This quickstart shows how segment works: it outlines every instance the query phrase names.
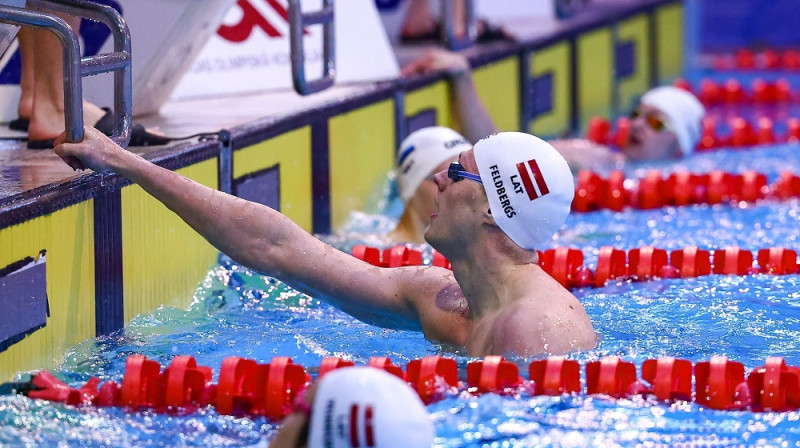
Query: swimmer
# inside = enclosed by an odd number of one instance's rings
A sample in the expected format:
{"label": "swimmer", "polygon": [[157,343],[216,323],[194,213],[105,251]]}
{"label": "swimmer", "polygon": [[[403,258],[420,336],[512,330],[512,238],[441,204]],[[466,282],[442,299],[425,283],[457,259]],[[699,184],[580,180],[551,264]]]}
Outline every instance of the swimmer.
{"label": "swimmer", "polygon": [[446,169],[450,162],[454,161],[460,152],[468,150],[481,138],[497,132],[494,122],[477,94],[472,77],[469,62],[462,54],[435,48],[429,50],[420,58],[403,68],[403,74],[445,72],[449,75],[451,89],[452,109],[459,128],[464,129],[464,135],[446,127],[436,126],[417,130],[405,138],[398,148],[396,162],[396,175],[398,191],[405,206],[396,228],[387,235],[391,241],[401,243],[424,243],[424,232],[429,223],[434,205],[433,198],[437,189],[432,174]]}
{"label": "swimmer", "polygon": [[677,159],[692,154],[701,136],[702,122],[706,112],[704,107],[694,95],[682,89],[671,86],[663,86],[652,89],[644,94],[631,115],[630,133],[627,144],[618,153],[605,146],[596,144],[584,139],[575,139],[555,140],[551,142],[567,160],[574,173],[584,169],[602,169],[630,161],[647,161]]}
{"label": "swimmer", "polygon": [[396,181],[399,195],[404,204],[404,210],[395,228],[387,235],[392,241],[400,243],[424,243],[424,232],[430,222],[430,217],[435,211],[434,199],[437,189],[433,174],[446,169],[452,161],[455,161],[460,153],[470,149],[473,145],[465,137],[453,130],[445,127],[435,126],[421,129],[412,133],[401,143],[397,155]]}
{"label": "swimmer", "polygon": [[433,425],[426,409],[420,399],[407,383],[384,371],[369,367],[346,367],[330,371],[305,393],[298,395],[293,412],[285,417],[277,434],[270,444],[270,448],[322,448],[326,447],[339,448],[366,446],[381,448],[401,447],[406,448],[428,448],[432,446],[434,435]]}
{"label": "swimmer", "polygon": [[497,133],[479,141],[474,148],[460,153],[456,162],[434,176],[437,187],[436,206],[424,238],[450,261],[453,271],[434,266],[378,268],[328,246],[273,209],[226,194],[197,183],[119,147],[105,135],[87,126],[84,142],[66,143],[63,133],[57,141],[56,153],[74,169],[89,168],[97,172],[115,172],[133,181],[173,211],[222,252],[246,267],[282,280],[302,292],[322,300],[367,323],[387,328],[419,330],[430,340],[463,347],[470,356],[559,354],[595,348],[596,335],[585,309],[575,297],[540,268],[536,249],[544,246],[564,222],[569,213],[574,193],[573,179],[566,161],[552,146],[535,136],[514,132]]}

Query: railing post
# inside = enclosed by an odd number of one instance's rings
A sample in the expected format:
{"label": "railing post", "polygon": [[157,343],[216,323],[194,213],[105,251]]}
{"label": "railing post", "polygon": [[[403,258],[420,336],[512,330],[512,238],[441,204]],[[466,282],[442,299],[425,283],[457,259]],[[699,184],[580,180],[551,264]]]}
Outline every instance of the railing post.
{"label": "railing post", "polygon": [[[334,15],[333,0],[323,0],[323,7],[318,11],[303,13],[300,0],[289,0],[289,6],[290,42],[293,82],[295,90],[303,96],[323,90],[333,85],[335,78],[335,52]],[[323,31],[323,73],[321,78],[311,81],[306,80],[305,67],[305,55],[303,37],[304,28],[311,25],[322,25]]]}
{"label": "railing post", "polygon": [[[474,0],[441,0],[441,15],[444,26],[442,28],[442,42],[451,50],[457,50],[471,46],[477,40],[477,25],[475,17],[475,9]],[[456,12],[454,2],[461,1],[463,5],[464,10],[460,17],[465,34],[462,36],[456,36],[454,30],[456,26]]]}

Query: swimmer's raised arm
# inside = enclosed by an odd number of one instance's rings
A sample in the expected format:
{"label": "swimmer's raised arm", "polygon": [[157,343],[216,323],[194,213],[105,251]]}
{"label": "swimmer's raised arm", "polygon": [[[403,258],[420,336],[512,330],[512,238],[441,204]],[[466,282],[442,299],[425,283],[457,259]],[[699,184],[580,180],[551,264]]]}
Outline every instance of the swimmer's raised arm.
{"label": "swimmer's raised arm", "polygon": [[484,104],[480,98],[475,87],[469,61],[464,55],[437,47],[429,50],[420,58],[403,67],[402,74],[407,75],[415,73],[426,74],[434,72],[446,72],[450,79],[451,87],[452,107],[459,125],[459,131],[469,140],[474,143],[484,137],[498,131]]}
{"label": "swimmer's raised arm", "polygon": [[173,211],[218,249],[238,262],[259,272],[274,276],[296,287],[303,292],[322,298],[355,317],[373,324],[395,328],[422,329],[436,339],[438,333],[444,335],[444,341],[464,344],[448,335],[450,324],[454,325],[461,316],[436,306],[437,293],[455,283],[451,272],[438,268],[383,269],[374,267],[321,242],[280,213],[268,207],[232,196],[200,184],[154,164],[133,153],[124,150],[102,133],[87,125],[84,141],[79,143],[64,143],[64,134],[56,140],[55,152],[71,166],[78,169],[88,168],[98,172],[113,171],[135,182]]}

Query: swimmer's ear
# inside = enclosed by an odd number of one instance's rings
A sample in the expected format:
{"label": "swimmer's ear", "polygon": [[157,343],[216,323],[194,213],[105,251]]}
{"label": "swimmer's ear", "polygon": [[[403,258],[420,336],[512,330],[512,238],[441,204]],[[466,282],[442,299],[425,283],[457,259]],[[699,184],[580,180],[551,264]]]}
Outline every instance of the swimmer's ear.
{"label": "swimmer's ear", "polygon": [[484,222],[487,224],[491,225],[496,226],[496,223],[494,219],[490,208],[487,208],[486,212],[484,214]]}

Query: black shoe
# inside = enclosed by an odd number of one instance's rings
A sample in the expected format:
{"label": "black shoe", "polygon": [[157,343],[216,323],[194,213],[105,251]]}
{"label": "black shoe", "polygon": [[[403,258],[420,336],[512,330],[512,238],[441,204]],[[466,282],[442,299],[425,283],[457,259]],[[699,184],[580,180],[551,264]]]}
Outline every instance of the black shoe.
{"label": "black shoe", "polygon": [[[130,140],[128,146],[148,146],[163,145],[169,143],[172,139],[150,133],[140,124],[136,123],[132,123]],[[108,108],[102,108],[106,112],[94,126],[98,130],[109,136],[113,134],[115,119],[114,113]],[[39,150],[46,149],[50,149],[54,147],[54,139],[46,139],[42,140],[28,140],[28,149]]]}
{"label": "black shoe", "polygon": [[21,118],[19,117],[9,122],[9,128],[12,130],[26,132],[28,131],[29,123],[30,123],[29,119]]}

